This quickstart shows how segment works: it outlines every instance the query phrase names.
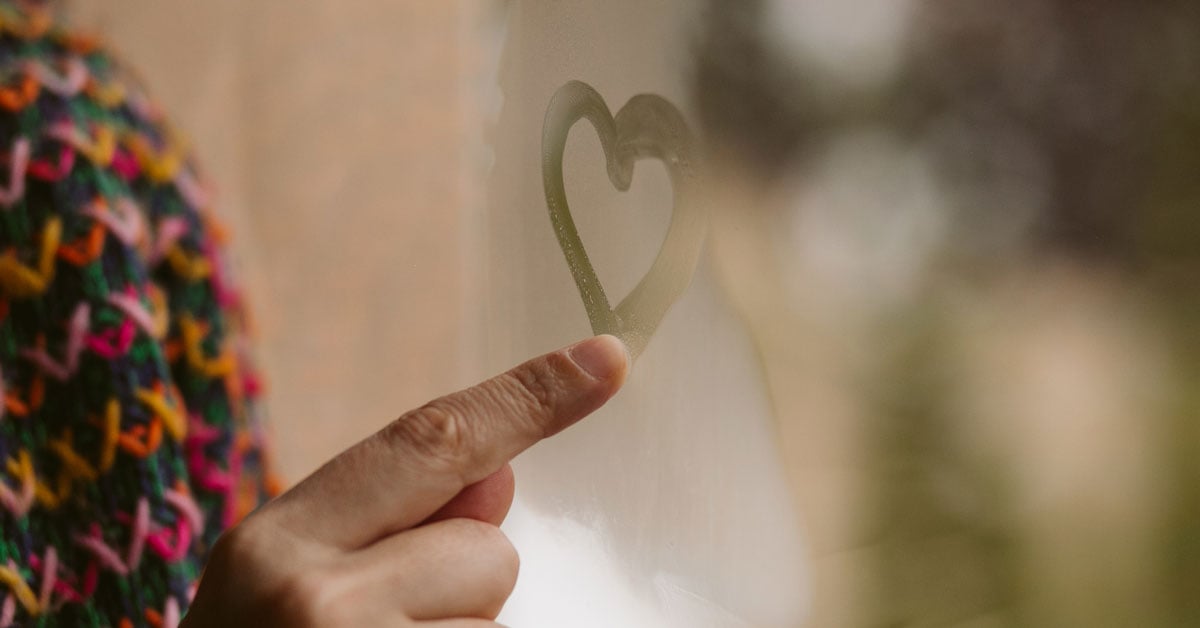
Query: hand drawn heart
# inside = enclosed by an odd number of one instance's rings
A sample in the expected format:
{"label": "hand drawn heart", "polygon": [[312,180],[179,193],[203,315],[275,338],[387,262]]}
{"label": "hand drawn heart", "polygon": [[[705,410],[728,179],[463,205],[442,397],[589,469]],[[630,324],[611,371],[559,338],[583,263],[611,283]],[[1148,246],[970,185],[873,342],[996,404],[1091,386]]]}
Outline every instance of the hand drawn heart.
{"label": "hand drawn heart", "polygon": [[[595,333],[614,335],[623,340],[634,358],[642,352],[670,307],[685,292],[697,265],[707,223],[707,209],[696,193],[697,165],[694,160],[694,140],[681,114],[670,102],[656,95],[644,94],[632,97],[614,118],[601,96],[590,86],[579,81],[568,82],[554,94],[545,116],[542,149],[542,165],[545,193],[551,221]],[[668,231],[652,266],[628,296],[612,308],[581,241],[566,198],[562,162],[569,130],[581,119],[587,119],[595,129],[605,153],[609,179],[620,192],[629,190],[636,160],[648,158],[658,159],[666,166],[672,184],[674,205]]]}

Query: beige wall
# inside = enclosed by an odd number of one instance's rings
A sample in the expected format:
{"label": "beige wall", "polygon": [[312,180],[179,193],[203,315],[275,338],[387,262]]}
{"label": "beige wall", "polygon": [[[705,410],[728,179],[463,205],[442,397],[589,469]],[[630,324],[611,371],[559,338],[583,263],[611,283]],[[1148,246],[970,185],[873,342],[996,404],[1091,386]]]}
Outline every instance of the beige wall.
{"label": "beige wall", "polygon": [[260,325],[260,356],[269,381],[269,405],[283,472],[297,480],[322,461],[411,406],[458,385],[461,323],[458,152],[460,123],[456,39],[458,19],[455,3],[416,0],[214,0],[201,3],[186,0],[70,2],[71,20],[100,31],[143,75],[153,92],[191,139],[220,194],[220,211],[235,228],[234,251]]}

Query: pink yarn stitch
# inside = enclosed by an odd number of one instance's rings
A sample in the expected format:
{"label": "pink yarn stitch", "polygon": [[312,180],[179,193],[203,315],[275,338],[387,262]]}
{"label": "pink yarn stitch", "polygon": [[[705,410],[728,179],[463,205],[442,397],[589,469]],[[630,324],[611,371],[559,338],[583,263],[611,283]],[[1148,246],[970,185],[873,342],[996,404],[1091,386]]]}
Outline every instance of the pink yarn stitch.
{"label": "pink yarn stitch", "polygon": [[6,594],[0,613],[0,627],[7,628],[13,625],[16,607],[12,594]]}
{"label": "pink yarn stitch", "polygon": [[188,522],[194,534],[202,534],[204,529],[204,521],[202,513],[192,497],[183,493],[169,489],[164,491],[164,497],[165,501],[174,507]]}
{"label": "pink yarn stitch", "polygon": [[64,145],[59,153],[57,164],[44,160],[32,160],[29,164],[27,170],[28,175],[38,179],[50,182],[57,182],[68,176],[74,167],[76,156],[76,152],[73,147]]}
{"label": "pink yarn stitch", "polygon": [[133,181],[140,175],[141,169],[135,157],[123,149],[119,148],[114,152],[113,160],[110,167],[123,179],[127,182]]}
{"label": "pink yarn stitch", "polygon": [[136,331],[132,321],[127,319],[116,329],[111,329],[95,334],[88,335],[87,341],[89,348],[98,355],[106,359],[114,359],[127,354],[136,335]]}
{"label": "pink yarn stitch", "polygon": [[185,519],[181,519],[175,523],[174,529],[165,528],[157,533],[147,536],[147,542],[152,550],[160,556],[165,562],[172,563],[182,560],[187,554],[190,547],[192,536],[190,527]]}
{"label": "pink yarn stitch", "polygon": [[25,177],[29,164],[31,152],[31,146],[28,138],[20,137],[14,143],[9,157],[10,161],[10,172],[9,187],[5,188],[0,187],[0,205],[7,209],[11,208],[16,202],[25,196]]}
{"label": "pink yarn stitch", "polygon": [[210,239],[202,243],[201,249],[212,270],[211,281],[217,302],[224,307],[234,307],[238,302],[239,296],[226,279],[227,270],[215,245]]}
{"label": "pink yarn stitch", "polygon": [[116,293],[109,296],[108,302],[122,312],[148,335],[154,336],[157,332],[153,316],[149,312],[142,304],[140,300],[131,288],[122,293]]}
{"label": "pink yarn stitch", "polygon": [[27,72],[36,77],[43,87],[63,97],[71,97],[76,95],[84,89],[90,77],[90,73],[82,60],[77,57],[69,57],[66,61],[66,69],[64,73],[60,74],[41,61],[30,61],[26,63]]}
{"label": "pink yarn stitch", "polygon": [[35,489],[33,477],[25,476],[22,480],[20,496],[16,495],[9,487],[0,481],[0,503],[13,514],[16,518],[24,517],[29,511],[33,505],[35,494]]}
{"label": "pink yarn stitch", "polygon": [[62,362],[56,360],[43,350],[30,348],[21,351],[21,355],[35,364],[48,376],[59,381],[65,381],[71,378],[78,368],[78,364],[90,318],[90,306],[85,302],[80,302],[68,322],[68,338],[64,358]]}
{"label": "pink yarn stitch", "polygon": [[102,540],[98,526],[93,526],[91,532],[86,535],[77,535],[72,539],[77,545],[91,553],[96,560],[115,573],[122,576],[128,575],[128,568],[117,552]]}
{"label": "pink yarn stitch", "polygon": [[189,231],[190,227],[186,220],[177,216],[165,218],[158,225],[158,235],[152,247],[148,257],[151,265],[155,264],[165,256],[167,251],[177,243],[181,237]]}
{"label": "pink yarn stitch", "polygon": [[203,452],[205,446],[220,437],[220,433],[215,429],[192,417],[190,421],[189,434],[186,443],[189,471],[196,486],[210,492],[221,493],[223,498],[222,525],[229,528],[236,519],[236,498],[235,491],[241,472],[241,455],[236,448],[230,453],[229,471],[224,471],[206,459]]}
{"label": "pink yarn stitch", "polygon": [[150,522],[150,512],[148,499],[144,496],[138,499],[136,514],[133,521],[132,536],[127,554],[126,563],[129,569],[136,569],[141,560]]}
{"label": "pink yarn stitch", "polygon": [[164,628],[176,628],[180,622],[180,611],[178,601],[173,597],[169,596],[166,601],[164,607],[162,623]]}
{"label": "pink yarn stitch", "polygon": [[45,551],[45,556],[41,577],[41,582],[39,594],[39,603],[42,608],[49,607],[53,590],[57,580],[58,560],[57,551],[54,546],[48,546]]}
{"label": "pink yarn stitch", "polygon": [[134,203],[128,199],[121,199],[115,203],[115,212],[97,203],[93,203],[83,209],[82,213],[104,224],[113,235],[126,245],[133,246],[141,239],[144,227],[140,212]]}
{"label": "pink yarn stitch", "polygon": [[205,187],[197,179],[192,173],[185,169],[180,169],[174,181],[178,191],[191,206],[199,208],[205,208],[209,207],[211,200],[211,195]]}

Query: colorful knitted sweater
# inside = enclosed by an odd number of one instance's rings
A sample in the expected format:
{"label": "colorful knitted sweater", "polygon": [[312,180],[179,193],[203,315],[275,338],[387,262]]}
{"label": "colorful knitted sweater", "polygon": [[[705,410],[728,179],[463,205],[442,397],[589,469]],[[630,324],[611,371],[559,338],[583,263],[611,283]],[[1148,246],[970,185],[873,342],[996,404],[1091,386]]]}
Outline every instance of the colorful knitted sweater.
{"label": "colorful knitted sweater", "polygon": [[264,470],[264,449],[254,401],[261,387],[246,355],[246,316],[219,252],[228,235],[211,213],[210,199],[180,139],[130,75],[92,40],[57,28],[44,4],[33,0],[0,0],[0,509],[0,626],[174,626],[186,608],[205,556],[217,536],[274,491],[274,482]]}

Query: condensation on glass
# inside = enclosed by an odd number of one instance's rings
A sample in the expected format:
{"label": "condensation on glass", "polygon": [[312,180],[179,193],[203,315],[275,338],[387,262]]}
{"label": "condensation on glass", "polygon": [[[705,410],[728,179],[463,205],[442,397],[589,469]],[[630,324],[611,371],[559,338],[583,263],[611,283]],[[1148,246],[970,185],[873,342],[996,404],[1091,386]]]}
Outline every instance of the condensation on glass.
{"label": "condensation on glass", "polygon": [[476,222],[481,320],[487,365],[491,371],[600,331],[621,335],[637,358],[629,382],[620,395],[592,417],[517,461],[518,493],[506,530],[522,555],[521,579],[500,620],[518,626],[799,626],[807,598],[801,535],[777,449],[769,400],[752,340],[722,293],[705,250],[706,173],[701,163],[688,81],[698,6],[683,0],[567,1],[508,3],[489,31],[497,49],[496,70],[471,97],[498,105],[487,131],[487,182]]}

